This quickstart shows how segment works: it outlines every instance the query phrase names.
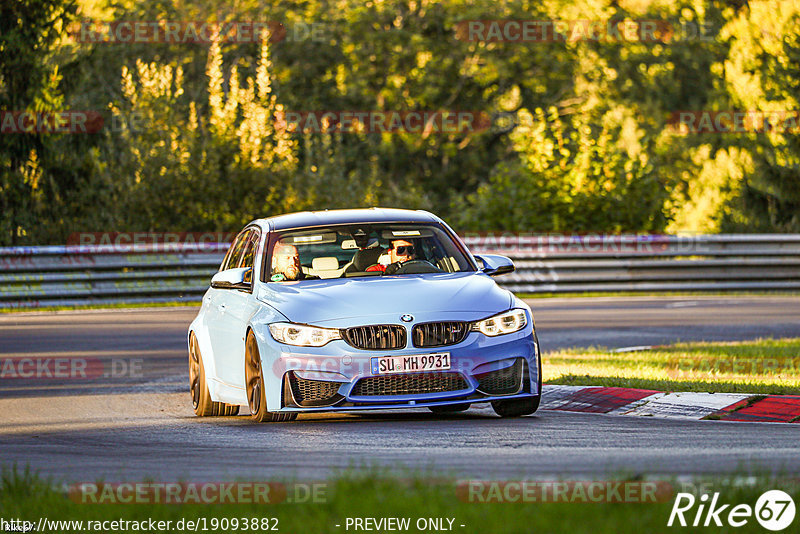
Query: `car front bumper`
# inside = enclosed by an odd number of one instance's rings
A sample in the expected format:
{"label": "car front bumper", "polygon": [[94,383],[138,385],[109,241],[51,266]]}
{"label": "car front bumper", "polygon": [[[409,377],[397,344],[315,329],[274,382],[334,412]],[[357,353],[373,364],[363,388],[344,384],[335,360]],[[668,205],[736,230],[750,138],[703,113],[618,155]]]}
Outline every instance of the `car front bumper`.
{"label": "car front bumper", "polygon": [[[353,348],[340,339],[321,347],[294,347],[278,343],[267,332],[259,338],[269,411],[291,412],[383,410],[487,402],[539,395],[540,356],[532,325],[530,324],[520,332],[490,338],[478,332],[470,332],[466,339],[456,345],[432,348],[406,348],[398,350],[362,350]],[[422,355],[449,352],[451,365],[449,370],[382,375],[372,372],[372,358],[384,356]]]}

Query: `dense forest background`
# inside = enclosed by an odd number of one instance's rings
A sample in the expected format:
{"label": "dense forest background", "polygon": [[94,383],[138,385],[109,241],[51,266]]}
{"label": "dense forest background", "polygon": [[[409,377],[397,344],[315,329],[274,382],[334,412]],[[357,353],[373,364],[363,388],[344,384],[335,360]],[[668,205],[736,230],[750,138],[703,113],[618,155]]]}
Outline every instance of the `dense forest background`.
{"label": "dense forest background", "polygon": [[[669,124],[674,113],[681,110],[798,112],[800,97],[800,2],[789,0],[516,0],[318,0],[267,2],[256,0],[211,1],[165,0],[6,0],[0,6],[0,110],[90,110],[104,116],[104,128],[92,134],[0,133],[0,245],[63,243],[70,233],[84,231],[235,231],[252,218],[305,209],[382,205],[433,210],[461,231],[590,232],[800,232],[800,136],[798,127],[746,133],[682,133]],[[500,119],[482,131],[454,133],[309,133],[288,131],[273,117],[282,110],[474,110]],[[271,42],[94,43],[74,37],[75,24],[84,21],[279,21],[290,33]],[[458,39],[459,21],[506,20],[659,20],[675,31],[658,40],[590,39],[544,42],[489,42]]]}

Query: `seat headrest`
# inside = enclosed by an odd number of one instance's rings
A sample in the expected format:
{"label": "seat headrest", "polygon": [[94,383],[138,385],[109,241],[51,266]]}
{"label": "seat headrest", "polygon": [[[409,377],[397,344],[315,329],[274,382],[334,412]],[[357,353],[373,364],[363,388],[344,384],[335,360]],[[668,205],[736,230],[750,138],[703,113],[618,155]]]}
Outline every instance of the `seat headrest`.
{"label": "seat headrest", "polygon": [[384,251],[384,249],[380,247],[375,247],[373,248],[369,248],[358,250],[353,257],[353,265],[356,271],[365,271],[370,266],[378,262],[378,259]]}
{"label": "seat headrest", "polygon": [[317,257],[312,259],[312,269],[317,270],[335,270],[339,268],[339,260],[335,257]]}

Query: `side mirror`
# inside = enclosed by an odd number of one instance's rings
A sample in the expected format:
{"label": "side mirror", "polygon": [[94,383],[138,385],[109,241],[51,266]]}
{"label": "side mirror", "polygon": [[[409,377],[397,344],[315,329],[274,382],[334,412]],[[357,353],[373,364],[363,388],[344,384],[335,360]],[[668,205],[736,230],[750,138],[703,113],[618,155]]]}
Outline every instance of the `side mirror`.
{"label": "side mirror", "polygon": [[211,288],[226,289],[250,289],[252,284],[252,268],[232,268],[217,273],[212,277],[211,284]]}
{"label": "side mirror", "polygon": [[487,255],[476,256],[474,257],[484,265],[482,272],[490,276],[496,276],[513,272],[515,269],[513,262],[510,258],[499,255]]}

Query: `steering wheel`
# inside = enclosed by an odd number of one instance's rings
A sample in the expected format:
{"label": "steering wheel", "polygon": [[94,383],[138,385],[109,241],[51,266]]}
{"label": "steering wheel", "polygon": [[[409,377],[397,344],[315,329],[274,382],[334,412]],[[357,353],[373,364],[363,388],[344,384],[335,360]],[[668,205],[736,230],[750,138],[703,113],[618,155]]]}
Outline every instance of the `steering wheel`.
{"label": "steering wheel", "polygon": [[[410,260],[402,263],[398,262],[390,264],[386,269],[385,274],[413,274],[436,273],[442,272],[440,269],[427,260]],[[396,263],[397,267],[390,270]]]}

